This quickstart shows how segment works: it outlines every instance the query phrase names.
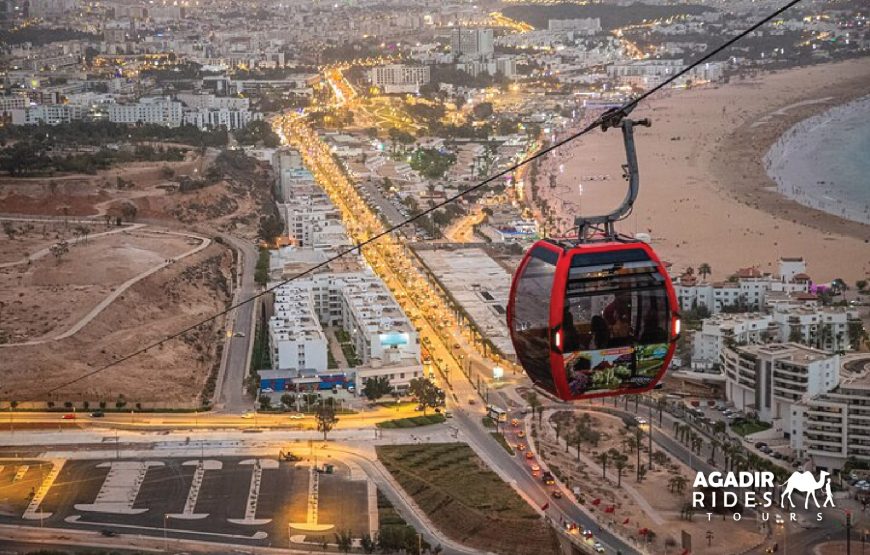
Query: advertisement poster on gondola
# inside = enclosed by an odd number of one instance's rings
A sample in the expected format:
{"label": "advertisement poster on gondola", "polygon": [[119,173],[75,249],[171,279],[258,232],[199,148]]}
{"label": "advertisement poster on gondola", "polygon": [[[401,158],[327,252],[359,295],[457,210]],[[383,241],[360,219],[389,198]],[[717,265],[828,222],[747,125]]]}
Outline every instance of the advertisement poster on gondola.
{"label": "advertisement poster on gondola", "polygon": [[607,349],[579,351],[565,356],[565,365],[569,387],[572,394],[577,395],[590,392],[647,386],[658,373],[667,354],[667,344],[653,344]]}

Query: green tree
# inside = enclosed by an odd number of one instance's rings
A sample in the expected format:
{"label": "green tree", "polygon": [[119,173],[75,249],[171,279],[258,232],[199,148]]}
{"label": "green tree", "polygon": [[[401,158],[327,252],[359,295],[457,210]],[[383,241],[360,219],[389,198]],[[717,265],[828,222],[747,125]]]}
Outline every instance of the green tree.
{"label": "green tree", "polygon": [[336,416],[335,409],[332,403],[327,403],[321,402],[318,406],[315,416],[317,424],[317,430],[323,433],[324,441],[327,440],[329,431],[333,429],[339,420]]}
{"label": "green tree", "polygon": [[270,409],[271,405],[271,399],[267,395],[263,395],[259,397],[258,401],[260,406],[260,410],[264,411]]}
{"label": "green tree", "polygon": [[423,408],[424,417],[428,408],[433,408],[440,405],[444,398],[444,393],[435,386],[432,382],[425,378],[415,378],[410,381],[409,386],[409,390],[412,396]]}
{"label": "green tree", "polygon": [[701,263],[698,268],[698,274],[704,279],[712,273],[711,266],[707,263]]}
{"label": "green tree", "polygon": [[380,376],[367,379],[363,388],[363,394],[369,401],[373,402],[382,397],[389,395],[393,392],[393,386],[391,385],[387,376]]}
{"label": "green tree", "polygon": [[369,554],[374,553],[377,546],[376,542],[372,538],[372,536],[368,533],[363,535],[360,541],[360,546],[364,553]]}
{"label": "green tree", "polygon": [[348,553],[351,549],[353,545],[353,540],[350,530],[344,530],[334,534],[335,538],[335,542],[339,551],[343,553]]}
{"label": "green tree", "polygon": [[295,405],[296,400],[295,396],[288,393],[284,393],[280,399],[282,406],[289,409]]}

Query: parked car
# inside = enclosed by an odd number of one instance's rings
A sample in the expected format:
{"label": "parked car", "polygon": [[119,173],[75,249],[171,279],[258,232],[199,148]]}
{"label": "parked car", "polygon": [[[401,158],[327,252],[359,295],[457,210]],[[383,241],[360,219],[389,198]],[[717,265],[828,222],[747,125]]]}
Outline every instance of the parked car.
{"label": "parked car", "polygon": [[62,416],[62,419],[67,420],[71,420],[76,418],[76,417],[75,413],[67,413]]}
{"label": "parked car", "polygon": [[104,417],[106,415],[105,414],[102,410],[98,410],[91,413],[90,416],[96,418]]}
{"label": "parked car", "polygon": [[551,493],[552,497],[556,499],[560,499],[562,498],[562,494],[561,490],[557,489],[553,489]]}
{"label": "parked car", "polygon": [[760,449],[768,445],[764,442],[758,442],[754,444],[757,449]]}
{"label": "parked car", "polygon": [[521,452],[526,450],[527,448],[527,446],[523,443],[517,443],[516,448],[517,450]]}
{"label": "parked car", "polygon": [[601,543],[600,542],[596,542],[593,547],[596,553],[605,553],[605,549]]}

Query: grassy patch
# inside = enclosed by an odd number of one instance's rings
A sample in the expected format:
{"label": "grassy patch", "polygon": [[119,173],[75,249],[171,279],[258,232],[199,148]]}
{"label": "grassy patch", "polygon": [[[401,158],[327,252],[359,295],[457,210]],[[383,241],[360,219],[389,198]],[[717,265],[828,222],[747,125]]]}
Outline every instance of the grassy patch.
{"label": "grassy patch", "polygon": [[390,526],[394,525],[401,526],[407,525],[407,523],[401,516],[386,496],[385,496],[379,488],[377,491],[377,500],[379,523],[380,526]]}
{"label": "grassy patch", "polygon": [[497,424],[493,419],[488,416],[484,416],[483,418],[482,416],[482,423],[484,427],[489,428],[496,428]]}
{"label": "grassy patch", "polygon": [[421,416],[390,420],[378,423],[377,427],[388,429],[403,428],[408,428],[424,426],[434,424],[443,423],[445,420],[444,414],[436,414]]}
{"label": "grassy patch", "polygon": [[495,432],[490,432],[491,435],[512,457],[515,453],[513,449],[507,441],[504,436],[505,435]]}
{"label": "grassy patch", "polygon": [[746,436],[758,432],[770,429],[770,425],[762,422],[754,421],[745,421],[733,424],[731,428],[734,432],[742,436]]}
{"label": "grassy patch", "polygon": [[438,528],[457,541],[476,548],[507,555],[540,555],[558,553],[558,544],[555,534],[509,485],[505,483],[477,457],[470,447],[461,443],[377,446],[377,453],[383,464]]}

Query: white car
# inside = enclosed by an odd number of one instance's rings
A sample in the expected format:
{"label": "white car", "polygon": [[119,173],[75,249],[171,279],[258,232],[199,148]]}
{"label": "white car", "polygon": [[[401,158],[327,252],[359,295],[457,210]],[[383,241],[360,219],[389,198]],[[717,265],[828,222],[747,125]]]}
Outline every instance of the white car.
{"label": "white car", "polygon": [[305,417],[305,415],[301,413],[294,413],[289,416],[290,419],[295,420],[304,419]]}
{"label": "white car", "polygon": [[605,553],[605,549],[601,543],[600,542],[596,542],[593,547],[596,553]]}
{"label": "white car", "polygon": [[247,411],[241,415],[241,418],[245,419],[249,419],[253,418],[254,414],[252,412],[248,411]]}
{"label": "white car", "polygon": [[775,521],[777,525],[784,525],[785,523],[785,521],[781,514],[776,514],[775,517]]}

